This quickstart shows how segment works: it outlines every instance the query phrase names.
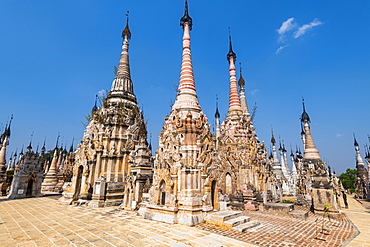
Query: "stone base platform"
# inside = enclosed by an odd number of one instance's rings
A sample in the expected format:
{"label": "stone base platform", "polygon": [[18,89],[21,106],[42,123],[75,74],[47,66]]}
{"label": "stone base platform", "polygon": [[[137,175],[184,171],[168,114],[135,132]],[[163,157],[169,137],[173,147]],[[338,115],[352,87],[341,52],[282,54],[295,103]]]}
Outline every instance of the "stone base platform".
{"label": "stone base platform", "polygon": [[248,229],[252,228],[259,225],[261,223],[258,221],[251,221],[249,216],[243,216],[243,212],[239,211],[226,210],[208,214],[205,218],[205,222],[209,224],[211,224],[224,228],[228,229],[232,229],[240,232],[244,232]]}
{"label": "stone base platform", "polygon": [[308,211],[296,210],[292,210],[294,211],[289,212],[289,216],[290,214],[293,218],[297,218],[305,220],[308,218]]}
{"label": "stone base platform", "polygon": [[281,203],[266,203],[268,204],[264,204],[264,210],[269,211],[271,211],[286,214],[290,214],[288,213],[294,210],[294,206],[293,204]]}
{"label": "stone base platform", "polygon": [[197,210],[188,210],[180,209],[176,207],[171,207],[155,206],[151,205],[146,208],[145,212],[141,212],[144,219],[148,219],[167,223],[174,224],[179,224],[191,226],[194,226],[198,224],[203,221],[204,217],[204,213],[201,209]]}

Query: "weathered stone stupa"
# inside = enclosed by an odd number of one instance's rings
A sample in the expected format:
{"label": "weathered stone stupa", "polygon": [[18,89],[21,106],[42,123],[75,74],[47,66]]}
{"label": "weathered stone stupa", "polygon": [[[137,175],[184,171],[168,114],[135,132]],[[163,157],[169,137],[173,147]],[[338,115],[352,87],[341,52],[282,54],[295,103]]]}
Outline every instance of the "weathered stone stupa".
{"label": "weathered stone stupa", "polygon": [[58,147],[58,140],[55,148],[53,151],[53,156],[51,164],[49,168],[46,172],[45,178],[44,179],[42,183],[42,187],[41,188],[42,192],[48,192],[46,191],[53,192],[57,192],[57,187],[58,181],[57,170],[58,152],[59,152]]}
{"label": "weathered stone stupa", "polygon": [[198,102],[194,80],[190,48],[190,31],[192,28],[192,19],[188,13],[188,6],[186,1],[185,6],[185,15],[181,18],[180,23],[183,28],[183,44],[182,61],[179,86],[176,99],[169,116],[165,117],[165,122],[162,130],[159,136],[159,145],[156,155],[153,178],[153,183],[149,193],[149,202],[143,214],[144,218],[171,223],[176,223],[190,225],[194,225],[200,223],[203,219],[204,213],[213,210],[213,200],[216,196],[216,180],[219,178],[212,176],[214,169],[212,169],[213,149],[214,150],[212,137],[207,119]]}
{"label": "weathered stone stupa", "polygon": [[369,174],[364,163],[363,159],[362,159],[358,143],[355,137],[354,139],[354,143],[356,154],[356,168],[357,172],[355,182],[355,189],[357,189],[358,196],[362,199],[366,199],[366,195],[370,193],[366,187],[369,182],[368,178],[368,174]]}
{"label": "weathered stone stupa", "polygon": [[217,155],[217,159],[220,164],[220,169],[218,170],[219,182],[217,185],[223,193],[232,199],[239,194],[245,197],[254,198],[257,193],[262,200],[266,197],[266,182],[267,154],[263,145],[259,143],[247,105],[245,93],[245,82],[241,73],[239,81],[240,91],[240,99],[238,92],[235,63],[236,61],[236,55],[232,47],[231,37],[229,37],[229,51],[227,55],[227,59],[229,63],[229,102],[228,113],[225,120],[222,124],[221,128],[217,125],[220,123],[218,109],[216,109],[216,130],[220,128],[220,132],[216,131]]}
{"label": "weathered stone stupa", "polygon": [[311,134],[310,125],[310,118],[305,109],[304,101],[303,104],[303,112],[301,117],[302,127],[302,139],[304,147],[304,153],[302,165],[301,169],[305,170],[305,177],[301,178],[305,180],[306,186],[306,191],[308,191],[312,199],[314,209],[318,211],[323,211],[326,203],[333,206],[332,210],[338,211],[339,207],[335,195],[335,193],[332,181],[329,178],[329,173],[325,163],[321,158],[318,149],[317,149]]}
{"label": "weathered stone stupa", "polygon": [[43,181],[44,175],[44,171],[43,166],[40,162],[40,154],[36,151],[37,152],[32,151],[31,143],[27,148],[28,150],[25,154],[20,157],[19,164],[15,170],[9,194],[7,199],[14,199],[35,196],[41,196],[41,185]]}
{"label": "weathered stone stupa", "polygon": [[9,143],[9,139],[11,134],[10,128],[12,119],[13,119],[13,115],[10,120],[9,124],[7,124],[4,130],[4,131],[0,136],[0,188],[1,188],[3,192],[5,190],[2,188],[6,188],[6,150]]}
{"label": "weathered stone stupa", "polygon": [[96,101],[92,112],[90,120],[75,154],[72,182],[64,185],[63,197],[61,201],[65,203],[88,203],[91,207],[117,205],[122,204],[125,192],[126,196],[124,207],[135,208],[141,197],[142,189],[146,181],[151,178],[152,168],[150,161],[150,152],[147,141],[147,133],[143,115],[138,106],[131,79],[128,48],[131,35],[128,23],[122,33],[123,38],[121,55],[117,71],[111,89],[101,107],[97,108]]}

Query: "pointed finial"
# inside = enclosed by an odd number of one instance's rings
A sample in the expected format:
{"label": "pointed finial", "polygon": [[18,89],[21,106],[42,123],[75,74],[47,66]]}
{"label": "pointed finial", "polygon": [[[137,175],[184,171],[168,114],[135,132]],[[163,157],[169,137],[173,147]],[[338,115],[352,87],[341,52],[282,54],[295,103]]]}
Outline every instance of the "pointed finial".
{"label": "pointed finial", "polygon": [[96,95],[94,107],[92,108],[92,112],[94,112],[98,110],[97,103],[98,95]]}
{"label": "pointed finial", "polygon": [[241,89],[243,88],[244,90],[245,82],[245,81],[242,75],[242,64],[241,62],[239,63],[240,67],[240,77],[238,81],[238,83]]}
{"label": "pointed finial", "polygon": [[124,30],[122,32],[122,36],[123,38],[127,37],[128,40],[131,39],[131,32],[129,28],[129,11],[127,11],[126,16],[126,26]]}
{"label": "pointed finial", "polygon": [[291,152],[290,156],[294,157],[294,153],[293,152],[291,142],[290,145]]}
{"label": "pointed finial", "polygon": [[72,153],[74,148],[73,149],[74,140],[74,136],[72,140],[72,141],[69,152]]}
{"label": "pointed finial", "polygon": [[4,136],[6,136],[10,137],[11,133],[10,129],[13,118],[13,114],[12,114],[8,124],[6,126],[4,132]]}
{"label": "pointed finial", "polygon": [[43,147],[42,146],[41,151],[43,154],[46,150],[45,143],[46,145],[46,136],[44,140]]}
{"label": "pointed finial", "polygon": [[279,149],[277,150],[282,151],[283,150],[281,140],[280,134],[279,136]]}
{"label": "pointed finial", "polygon": [[218,108],[218,98],[216,93],[216,107],[215,118],[220,118],[220,114]]}
{"label": "pointed finial", "polygon": [[189,15],[188,10],[188,4],[187,0],[185,2],[185,8],[184,15],[180,20],[180,26],[182,26],[184,28],[185,23],[188,23],[189,29],[190,30],[192,30],[192,19]]}
{"label": "pointed finial", "polygon": [[34,131],[32,131],[30,142],[28,147],[26,148],[30,151],[32,148],[32,142]]}
{"label": "pointed finial", "polygon": [[353,131],[354,142],[354,146],[357,147],[359,146],[355,136],[355,134]]}
{"label": "pointed finial", "polygon": [[60,132],[58,132],[57,140],[56,141],[56,145],[55,149],[58,149],[58,144],[60,136]]}
{"label": "pointed finial", "polygon": [[150,152],[152,152],[152,135],[150,132],[150,136],[149,147]]}
{"label": "pointed finial", "polygon": [[310,119],[305,109],[305,106],[304,99],[302,96],[302,100],[303,112],[301,117],[301,121],[304,122],[310,122]]}
{"label": "pointed finial", "polygon": [[271,142],[274,146],[276,142],[273,131],[273,128],[271,128],[272,137],[271,138]]}
{"label": "pointed finial", "polygon": [[236,55],[233,51],[232,46],[232,41],[230,31],[230,27],[228,27],[229,31],[229,53],[227,55],[227,59],[230,63],[230,57],[233,57],[235,63],[236,59]]}
{"label": "pointed finial", "polygon": [[370,150],[367,144],[365,144],[365,148],[364,148],[366,151],[366,157],[364,158],[369,159],[370,159]]}

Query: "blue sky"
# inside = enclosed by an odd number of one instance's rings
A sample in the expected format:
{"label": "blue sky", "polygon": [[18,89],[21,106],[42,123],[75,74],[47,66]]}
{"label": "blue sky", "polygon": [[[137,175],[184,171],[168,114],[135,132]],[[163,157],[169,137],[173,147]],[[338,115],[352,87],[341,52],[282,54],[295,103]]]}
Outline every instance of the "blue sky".
{"label": "blue sky", "polygon": [[[352,133],[355,132],[362,152],[369,132],[370,53],[370,1],[241,1],[189,0],[189,12],[194,21],[191,36],[193,65],[198,96],[202,108],[208,117],[210,124],[214,125],[215,99],[218,94],[221,117],[226,116],[228,104],[228,64],[226,57],[228,50],[228,26],[231,30],[234,51],[243,68],[243,76],[246,81],[247,101],[251,109],[256,101],[258,107],[255,122],[256,131],[260,140],[269,144],[272,126],[276,137],[281,137],[287,147],[301,145],[299,116],[302,112],[301,98],[305,97],[306,109],[312,120],[311,128],[313,137],[323,159],[340,174],[348,167],[355,168],[355,156]],[[170,102],[174,101],[181,62],[182,30],[178,22],[183,14],[184,0],[146,1],[43,1],[33,0],[29,1],[0,1],[0,76],[1,94],[0,123],[5,125],[10,115],[14,114],[8,154],[29,143],[32,131],[34,148],[46,138],[47,149],[53,148],[59,131],[61,136],[60,142],[69,146],[74,136],[76,145],[83,135],[85,118],[93,107],[95,95],[102,90],[109,90],[114,77],[113,68],[118,63],[121,46],[121,32],[125,25],[125,12],[130,10],[130,27],[132,34],[130,45],[130,61],[134,90],[148,122],[148,130],[152,135],[152,147],[157,147],[157,137],[162,127],[164,117],[170,112]]]}

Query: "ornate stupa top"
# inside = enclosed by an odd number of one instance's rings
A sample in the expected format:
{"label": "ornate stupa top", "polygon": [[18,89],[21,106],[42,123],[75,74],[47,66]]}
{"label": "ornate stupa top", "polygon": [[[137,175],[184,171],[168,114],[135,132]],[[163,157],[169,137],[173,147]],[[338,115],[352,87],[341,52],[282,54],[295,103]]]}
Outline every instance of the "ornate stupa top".
{"label": "ornate stupa top", "polygon": [[131,37],[131,32],[129,26],[128,11],[126,17],[126,26],[122,32],[123,41],[122,44],[122,49],[119,63],[118,67],[116,71],[116,75],[112,83],[111,91],[109,93],[107,99],[112,102],[118,101],[122,101],[122,99],[129,101],[136,104],[136,97],[133,91],[133,84],[131,79],[129,59],[129,41]]}
{"label": "ornate stupa top", "polygon": [[178,90],[176,100],[172,108],[178,110],[182,109],[187,111],[190,110],[194,110],[198,112],[201,110],[197,98],[195,85],[192,64],[190,44],[190,31],[192,27],[192,20],[188,13],[188,5],[186,0],[185,5],[185,11],[184,15],[180,20],[180,24],[183,28],[183,44],[182,61],[180,73],[180,78]]}
{"label": "ornate stupa top", "polygon": [[236,110],[241,110],[240,98],[239,98],[237,85],[236,72],[235,63],[236,59],[236,55],[233,50],[232,47],[232,42],[230,34],[229,36],[229,51],[227,55],[227,57],[229,64],[230,83],[229,100],[229,108],[228,113],[230,116],[230,113]]}

